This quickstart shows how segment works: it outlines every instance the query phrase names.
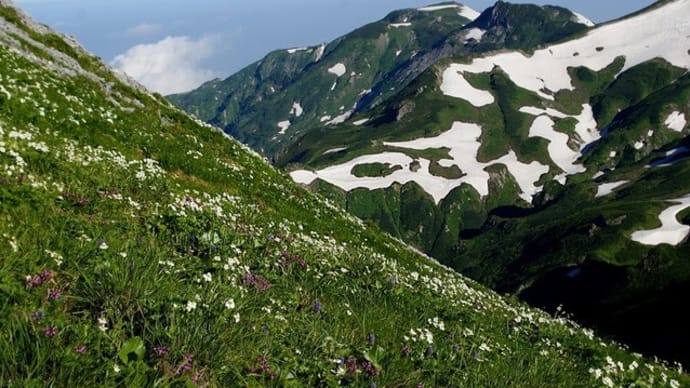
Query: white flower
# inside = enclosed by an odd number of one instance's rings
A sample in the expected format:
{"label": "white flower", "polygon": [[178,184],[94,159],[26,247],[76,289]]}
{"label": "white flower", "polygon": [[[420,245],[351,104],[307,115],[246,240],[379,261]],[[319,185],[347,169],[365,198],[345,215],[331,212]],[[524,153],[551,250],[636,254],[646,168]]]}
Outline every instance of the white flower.
{"label": "white flower", "polygon": [[672,388],[679,388],[680,386],[679,382],[677,380],[671,379],[669,383]]}
{"label": "white flower", "polygon": [[98,247],[99,249],[103,250],[107,250],[109,247],[105,241],[101,241]]}
{"label": "white flower", "polygon": [[613,387],[614,385],[614,384],[611,378],[607,376],[603,378],[602,381],[603,384],[608,387]]}
{"label": "white flower", "polygon": [[98,318],[98,327],[102,332],[106,332],[108,330],[108,326],[107,324],[108,322],[106,318],[102,316]]}
{"label": "white flower", "polygon": [[196,309],[197,307],[197,303],[194,301],[188,301],[185,307],[185,310],[188,312],[190,312]]}
{"label": "white flower", "polygon": [[211,282],[212,280],[212,274],[210,273],[204,273],[202,276],[204,281],[207,282]]}
{"label": "white flower", "polygon": [[125,252],[120,252],[119,254],[122,258],[126,258],[127,257],[127,253]]}
{"label": "white flower", "polygon": [[229,300],[224,303],[226,304],[224,304],[227,309],[231,310],[235,308],[235,303],[233,299],[229,299]]}
{"label": "white flower", "polygon": [[602,372],[600,368],[594,369],[590,368],[589,371],[590,373],[594,375],[596,380],[597,380],[602,377]]}
{"label": "white flower", "polygon": [[487,344],[483,343],[479,346],[479,348],[480,350],[485,351],[489,351],[491,350],[489,346]]}
{"label": "white flower", "polygon": [[234,317],[235,322],[238,323],[240,322],[240,315],[239,313],[235,313],[233,317]]}
{"label": "white flower", "polygon": [[114,364],[113,367],[114,372],[116,373],[120,373],[121,371],[121,369],[119,365],[118,364]]}

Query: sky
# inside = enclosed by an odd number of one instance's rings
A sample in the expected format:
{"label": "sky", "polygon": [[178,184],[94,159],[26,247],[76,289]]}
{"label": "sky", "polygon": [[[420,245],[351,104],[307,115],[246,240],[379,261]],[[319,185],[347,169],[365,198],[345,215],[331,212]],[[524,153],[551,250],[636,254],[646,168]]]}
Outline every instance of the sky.
{"label": "sky", "polygon": [[[277,49],[318,45],[323,42],[328,42],[365,24],[376,21],[395,9],[421,7],[441,0],[135,0],[13,0],[16,4],[37,20],[67,34],[74,35],[89,50],[117,68],[123,70],[152,90],[167,94],[188,91],[213,78],[225,78]],[[612,20],[652,4],[654,0],[574,0],[526,1],[512,0],[513,3],[549,4],[563,6],[586,16],[596,23]],[[468,0],[460,2],[480,12],[495,3],[488,0]]]}

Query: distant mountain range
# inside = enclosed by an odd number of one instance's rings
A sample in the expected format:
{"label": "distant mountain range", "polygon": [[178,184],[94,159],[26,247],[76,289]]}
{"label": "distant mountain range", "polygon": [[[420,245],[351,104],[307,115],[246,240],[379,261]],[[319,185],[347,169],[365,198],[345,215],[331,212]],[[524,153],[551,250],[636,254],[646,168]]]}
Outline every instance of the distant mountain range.
{"label": "distant mountain range", "polygon": [[666,0],[616,21],[596,26],[582,16],[562,8],[498,3],[479,14],[453,2],[434,7],[394,12],[381,21],[361,28],[320,49],[277,52],[224,81],[213,81],[188,94],[169,97],[172,101],[232,134],[269,157],[299,183],[305,184],[355,215],[412,244],[459,271],[502,292],[513,293],[538,306],[554,311],[562,306],[579,320],[595,326],[642,351],[690,363],[690,321],[677,315],[690,288],[690,245],[686,240],[690,229],[690,141],[688,137],[690,45],[690,2]]}

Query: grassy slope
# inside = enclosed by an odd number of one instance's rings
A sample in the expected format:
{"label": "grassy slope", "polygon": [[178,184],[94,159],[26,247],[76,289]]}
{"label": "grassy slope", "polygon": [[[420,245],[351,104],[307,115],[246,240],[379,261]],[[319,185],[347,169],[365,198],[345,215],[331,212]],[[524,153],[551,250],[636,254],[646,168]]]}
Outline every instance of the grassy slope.
{"label": "grassy slope", "polygon": [[107,89],[91,79],[61,75],[12,52],[4,46],[0,53],[0,209],[2,242],[0,252],[0,386],[204,385],[217,386],[377,384],[388,386],[409,386],[422,382],[430,386],[456,385],[587,386],[602,382],[659,384],[662,380],[687,382],[687,377],[602,342],[562,317],[554,318],[501,297],[440,266],[308,194],[244,148],[161,101],[119,83],[97,61],[85,59],[114,87]]}

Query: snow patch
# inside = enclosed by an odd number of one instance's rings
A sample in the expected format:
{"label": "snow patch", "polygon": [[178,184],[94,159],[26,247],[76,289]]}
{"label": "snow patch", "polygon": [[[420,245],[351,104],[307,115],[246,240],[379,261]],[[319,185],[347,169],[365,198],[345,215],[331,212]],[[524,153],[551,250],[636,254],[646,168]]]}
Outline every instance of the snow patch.
{"label": "snow patch", "polygon": [[465,41],[469,41],[469,40],[473,39],[477,41],[481,41],[482,38],[486,32],[485,30],[477,28],[473,28],[469,30],[468,30],[465,36]]}
{"label": "snow patch", "polygon": [[309,49],[305,47],[300,47],[298,48],[293,48],[285,50],[290,54],[293,54],[300,51],[305,51]]}
{"label": "snow patch", "polygon": [[286,130],[290,127],[290,123],[291,124],[289,120],[284,120],[286,121],[282,121],[277,124],[280,129],[279,133],[278,134],[282,135],[286,133]]}
{"label": "snow patch", "polygon": [[457,4],[448,4],[444,5],[429,6],[423,7],[417,9],[418,11],[427,12],[432,12],[440,10],[446,9],[459,8],[458,14],[468,19],[473,20],[477,18],[480,14],[480,13],[466,6]]}
{"label": "snow patch", "polygon": [[690,230],[690,226],[681,224],[677,219],[678,214],[690,206],[690,195],[667,201],[677,203],[677,205],[672,206],[661,212],[659,219],[661,222],[661,227],[654,229],[634,232],[631,236],[632,240],[645,245],[657,245],[664,244],[677,245],[686,239]]}
{"label": "snow patch", "polygon": [[573,21],[577,23],[583,24],[587,26],[588,27],[594,27],[595,23],[593,22],[588,18],[578,13],[570,11],[574,14],[574,16]]}
{"label": "snow patch", "polygon": [[491,104],[495,101],[493,95],[487,91],[478,89],[469,84],[463,75],[463,71],[454,67],[458,65],[452,65],[443,72],[443,80],[440,88],[443,93],[449,96],[464,99],[476,107],[480,107]]}
{"label": "snow patch", "polygon": [[353,125],[358,126],[360,126],[364,124],[369,121],[369,118],[365,118],[353,122]]}
{"label": "snow patch", "polygon": [[[440,165],[446,167],[457,165],[466,175],[457,179],[449,179],[432,175],[429,171],[430,161],[422,158],[416,159],[421,167],[416,171],[411,171],[409,166],[414,160],[403,153],[389,152],[362,156],[339,165],[331,166],[316,172],[295,171],[291,175],[297,182],[308,184],[318,177],[347,191],[360,187],[372,190],[389,187],[396,182],[402,184],[413,181],[419,184],[438,203],[454,189],[464,183],[471,185],[483,196],[489,195],[488,183],[491,175],[484,168],[495,164],[504,164],[516,180],[522,191],[521,197],[527,201],[531,201],[531,196],[541,188],[534,185],[549,168],[537,162],[526,164],[519,161],[513,150],[497,160],[482,164],[476,159],[480,144],[478,140],[482,132],[481,127],[476,124],[455,122],[451,129],[436,137],[419,139],[406,142],[386,142],[385,145],[418,150],[445,147],[450,148],[449,154],[450,158],[439,161]],[[398,170],[385,177],[356,177],[351,174],[352,167],[358,164],[379,162],[404,166],[402,170]]]}
{"label": "snow patch", "polygon": [[612,151],[609,153],[609,157],[612,158],[616,157],[617,155],[617,151]]}
{"label": "snow patch", "polygon": [[[582,107],[582,112],[577,116],[566,115],[554,109],[549,108],[544,110],[536,107],[524,107],[520,108],[520,112],[538,116],[534,121],[529,132],[529,137],[541,137],[549,141],[548,149],[549,155],[553,162],[567,175],[583,172],[586,170],[583,166],[576,163],[581,154],[581,151],[588,145],[599,139],[600,135],[597,129],[597,124],[593,116],[591,105],[585,104]],[[564,118],[575,118],[577,121],[575,128],[577,138],[573,140],[579,143],[579,148],[575,150],[568,145],[573,142],[567,134],[554,130],[555,123],[551,117]],[[565,182],[565,175],[561,178]]]}
{"label": "snow patch", "polygon": [[412,23],[410,22],[406,22],[402,23],[391,23],[390,26],[394,28],[407,27],[412,26]]}
{"label": "snow patch", "polygon": [[319,62],[322,58],[325,51],[325,44],[321,44],[316,50],[315,55],[315,62]]}
{"label": "snow patch", "polygon": [[321,123],[331,120],[332,116],[329,115],[325,115],[320,118],[320,122],[323,122]]}
{"label": "snow patch", "polygon": [[550,108],[545,109],[534,107],[526,106],[519,109],[520,112],[529,114],[534,116],[538,116],[546,114],[551,117],[560,118],[562,119],[572,117],[557,110]]}
{"label": "snow patch", "polygon": [[397,58],[402,52],[402,50],[397,50],[395,55],[396,55]]}
{"label": "snow patch", "polygon": [[640,149],[644,148],[644,143],[640,141],[638,141],[634,144],[634,148],[637,150],[641,150]]}
{"label": "snow patch", "polygon": [[682,132],[685,127],[687,123],[684,112],[682,113],[675,111],[669,115],[665,121],[665,125],[669,128],[677,132]]}
{"label": "snow patch", "polygon": [[328,69],[328,72],[334,74],[338,77],[339,77],[343,76],[346,72],[346,66],[342,63],[338,63]]}
{"label": "snow patch", "polygon": [[353,112],[352,110],[351,110],[335,117],[326,123],[326,125],[333,125],[342,123],[349,119]]}
{"label": "snow patch", "polygon": [[[446,94],[471,101],[478,91],[461,78],[467,73],[488,73],[496,66],[501,67],[515,84],[523,88],[534,92],[546,99],[553,100],[553,93],[563,89],[572,90],[573,86],[568,70],[572,67],[585,66],[594,71],[599,71],[614,62],[617,57],[625,56],[625,63],[621,72],[648,60],[659,57],[664,59],[675,66],[686,68],[690,68],[690,40],[686,38],[690,33],[690,25],[687,21],[687,16],[690,12],[690,1],[674,1],[645,13],[630,18],[591,29],[586,35],[578,39],[552,45],[528,55],[518,51],[505,52],[475,59],[469,64],[450,64],[443,74],[442,89]],[[449,84],[456,86],[447,93]]]}
{"label": "snow patch", "polygon": [[595,196],[595,198],[597,198],[605,196],[613,192],[615,189],[620,187],[629,182],[630,181],[624,180],[622,181],[613,182],[609,183],[605,183],[598,186],[597,192]]}
{"label": "snow patch", "polygon": [[328,150],[324,152],[323,151],[323,155],[325,155],[339,152],[347,149],[347,147],[340,147],[336,148],[333,148]]}
{"label": "snow patch", "polygon": [[303,109],[300,103],[298,102],[293,102],[292,109],[291,107],[290,113],[291,115],[295,115],[296,117],[300,117],[303,113]]}

